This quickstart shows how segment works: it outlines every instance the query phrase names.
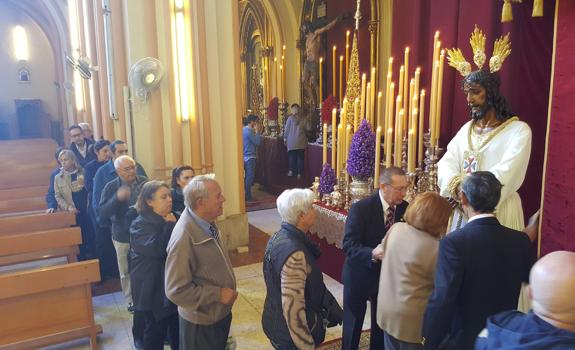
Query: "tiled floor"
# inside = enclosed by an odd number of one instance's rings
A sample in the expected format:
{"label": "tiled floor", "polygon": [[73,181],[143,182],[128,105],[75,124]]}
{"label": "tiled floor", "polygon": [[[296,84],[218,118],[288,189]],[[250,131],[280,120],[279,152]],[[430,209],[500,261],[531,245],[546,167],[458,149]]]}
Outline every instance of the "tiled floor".
{"label": "tiled floor", "polygon": [[[269,235],[277,231],[281,222],[276,209],[249,212],[250,232],[250,242],[247,253],[232,253],[231,257],[234,265],[239,295],[233,309],[232,333],[237,340],[237,350],[261,350],[272,349],[261,327],[261,316],[265,295],[265,285],[262,274],[262,257]],[[126,308],[121,292],[116,292],[93,297],[93,303],[96,322],[103,326],[103,334],[98,336],[98,349],[121,350],[132,349],[133,340],[131,335],[132,319]],[[327,287],[333,294],[341,305],[343,300],[343,285],[325,274],[324,280]],[[80,350],[89,349],[88,339],[64,343],[47,349],[53,350]],[[327,330],[326,341],[341,337],[341,325]],[[364,329],[369,328],[369,309],[364,324]]]}

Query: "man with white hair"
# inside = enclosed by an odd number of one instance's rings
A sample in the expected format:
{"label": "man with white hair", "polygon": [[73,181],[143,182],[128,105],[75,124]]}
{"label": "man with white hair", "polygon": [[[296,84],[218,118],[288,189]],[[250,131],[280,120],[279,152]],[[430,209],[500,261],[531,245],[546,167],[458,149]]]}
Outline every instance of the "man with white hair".
{"label": "man with white hair", "polygon": [[529,297],[532,303],[533,310],[526,315],[516,310],[503,312],[489,318],[487,322],[487,331],[480,334],[475,345],[475,350],[510,349],[526,349],[537,350],[560,349],[575,349],[575,252],[558,251],[549,254],[539,260],[533,267],[530,274]]}
{"label": "man with white hair", "polygon": [[[116,253],[121,285],[124,296],[128,305],[128,311],[133,312],[133,303],[128,264],[128,256],[130,244],[130,234],[129,230],[130,224],[128,217],[136,217],[134,206],[143,184],[149,180],[145,177],[137,175],[136,170],[136,163],[130,156],[124,155],[115,159],[113,165],[119,177],[107,183],[103,190],[99,205],[99,215],[102,220],[109,220],[112,225],[112,240]],[[135,314],[133,332],[136,348],[142,340],[141,337],[144,325],[140,323],[138,318]]]}
{"label": "man with white hair", "polygon": [[173,230],[167,249],[167,256],[165,274],[165,284],[166,296],[177,305],[180,318],[180,349],[198,349],[225,350],[232,319],[232,307],[237,297],[236,280],[226,247],[215,222],[218,216],[222,215],[225,198],[220,187],[213,174],[195,176],[184,189],[186,207]]}
{"label": "man with white hair", "polygon": [[83,122],[77,124],[82,129],[83,135],[86,140],[89,144],[95,142],[92,128],[89,123]]}

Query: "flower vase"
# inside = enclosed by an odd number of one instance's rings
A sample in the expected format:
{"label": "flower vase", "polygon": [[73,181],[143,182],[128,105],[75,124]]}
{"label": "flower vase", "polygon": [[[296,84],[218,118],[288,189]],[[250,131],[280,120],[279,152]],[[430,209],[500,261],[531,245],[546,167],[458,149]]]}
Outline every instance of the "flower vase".
{"label": "flower vase", "polygon": [[352,180],[349,186],[349,192],[351,199],[352,204],[360,200],[368,197],[371,193],[368,178],[352,177]]}

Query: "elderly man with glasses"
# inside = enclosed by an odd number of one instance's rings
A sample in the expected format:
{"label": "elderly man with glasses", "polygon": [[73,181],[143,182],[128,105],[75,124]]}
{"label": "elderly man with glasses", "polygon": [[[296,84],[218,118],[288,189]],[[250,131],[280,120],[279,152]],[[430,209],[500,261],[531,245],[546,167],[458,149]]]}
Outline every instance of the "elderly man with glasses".
{"label": "elderly man with glasses", "polygon": [[383,249],[378,246],[393,223],[400,221],[407,207],[408,203],[403,200],[407,190],[408,182],[404,171],[396,167],[389,167],[382,171],[379,180],[380,188],[378,192],[372,196],[355,203],[351,208],[346,221],[343,246],[346,256],[342,274],[344,286],[343,349],[347,350],[358,349],[359,342],[368,300],[370,301],[371,315],[371,326],[370,349],[384,349],[384,337],[383,332],[376,323],[376,317],[378,286]]}

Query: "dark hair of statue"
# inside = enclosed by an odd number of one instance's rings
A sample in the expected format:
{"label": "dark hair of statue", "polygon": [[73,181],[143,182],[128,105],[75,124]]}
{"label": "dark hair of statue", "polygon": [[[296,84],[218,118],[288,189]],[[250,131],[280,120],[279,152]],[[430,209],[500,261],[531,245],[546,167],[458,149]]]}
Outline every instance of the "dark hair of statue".
{"label": "dark hair of statue", "polygon": [[514,116],[514,113],[510,111],[505,98],[499,91],[500,85],[500,81],[499,76],[495,73],[491,73],[487,70],[481,69],[482,70],[477,70],[471,73],[462,80],[462,88],[464,88],[466,83],[475,83],[481,85],[486,91],[486,100],[489,106],[495,110],[497,120],[504,121]]}

